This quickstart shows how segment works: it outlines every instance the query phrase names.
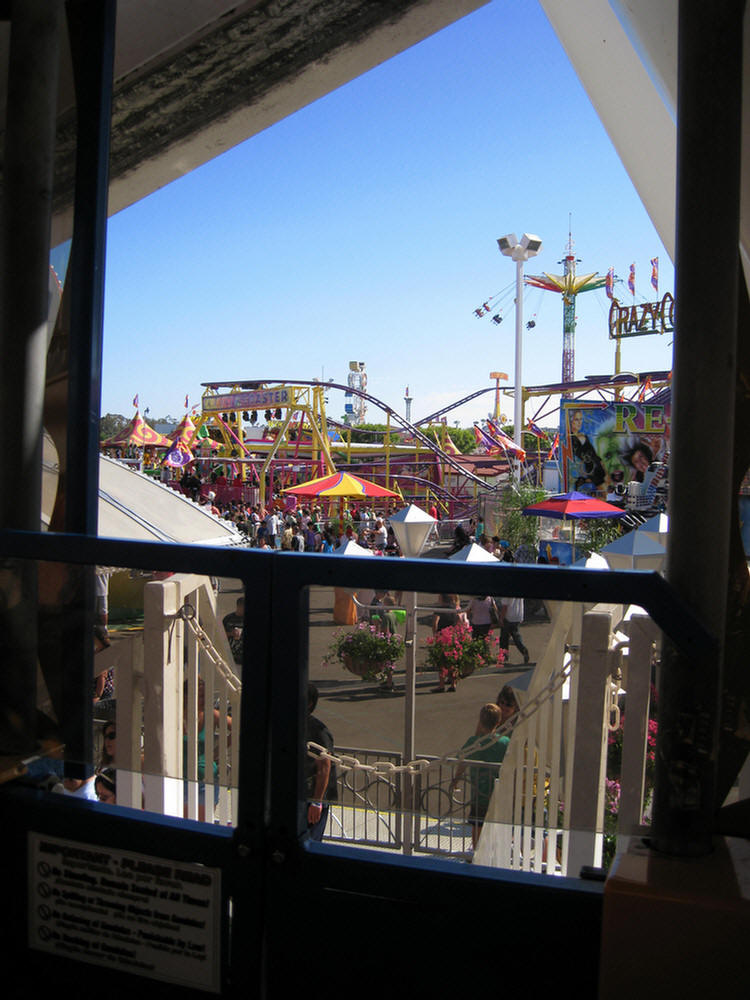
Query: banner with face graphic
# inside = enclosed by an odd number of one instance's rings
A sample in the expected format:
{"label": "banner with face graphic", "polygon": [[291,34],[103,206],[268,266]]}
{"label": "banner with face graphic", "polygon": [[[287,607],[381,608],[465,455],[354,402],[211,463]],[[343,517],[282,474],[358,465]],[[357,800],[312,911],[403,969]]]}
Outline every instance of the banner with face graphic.
{"label": "banner with face graphic", "polygon": [[637,402],[618,402],[604,403],[565,401],[561,408],[561,465],[565,490],[578,490],[584,492],[611,492],[619,485],[634,481],[642,482],[651,462],[666,462],[669,454],[671,407],[670,401],[657,403]]}

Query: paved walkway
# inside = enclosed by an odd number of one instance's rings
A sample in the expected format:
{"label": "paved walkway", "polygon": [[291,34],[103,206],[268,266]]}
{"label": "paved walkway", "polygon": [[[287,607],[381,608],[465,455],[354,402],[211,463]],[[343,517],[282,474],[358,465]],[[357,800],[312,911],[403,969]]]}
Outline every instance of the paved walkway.
{"label": "paved walkway", "polygon": [[[325,664],[321,661],[339,627],[332,622],[333,592],[330,588],[315,588],[310,598],[310,677],[320,689],[320,701],[316,713],[331,729],[337,745],[375,750],[402,751],[404,741],[404,661],[396,665],[395,676],[396,695],[383,693],[376,683],[361,680],[348,673],[340,663]],[[526,676],[521,655],[511,646],[508,667],[481,670],[460,682],[456,692],[433,693],[438,678],[436,673],[419,671],[425,659],[426,639],[431,633],[432,611],[418,609],[418,636],[415,745],[418,753],[441,756],[455,753],[474,731],[480,707],[486,702],[495,701],[502,684]],[[532,662],[543,653],[550,626],[545,622],[525,624],[522,629],[523,638],[530,651]],[[418,608],[425,609],[437,603],[437,595],[419,594],[417,600]]]}

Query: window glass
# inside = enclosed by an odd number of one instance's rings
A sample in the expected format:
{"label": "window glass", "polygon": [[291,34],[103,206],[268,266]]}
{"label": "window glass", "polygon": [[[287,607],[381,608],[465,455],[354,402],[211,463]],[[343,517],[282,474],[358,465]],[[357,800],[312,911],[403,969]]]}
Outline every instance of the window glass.
{"label": "window glass", "polygon": [[[314,587],[309,592],[309,676],[313,706],[307,732],[306,782],[309,832],[313,838],[410,854],[542,873],[577,875],[583,866],[606,867],[613,857],[617,836],[648,816],[652,778],[656,706],[651,697],[659,634],[643,611],[509,596],[376,591],[364,586],[357,589]],[[623,724],[626,693],[629,699],[627,736]],[[638,787],[646,747],[644,788]]]}
{"label": "window glass", "polygon": [[4,663],[2,701],[3,744],[19,763],[24,780],[53,792],[164,814],[232,825],[237,817],[238,743],[244,633],[244,592],[239,581],[189,574],[138,571],[108,566],[87,567],[7,560],[0,571],[0,611],[3,621]]}

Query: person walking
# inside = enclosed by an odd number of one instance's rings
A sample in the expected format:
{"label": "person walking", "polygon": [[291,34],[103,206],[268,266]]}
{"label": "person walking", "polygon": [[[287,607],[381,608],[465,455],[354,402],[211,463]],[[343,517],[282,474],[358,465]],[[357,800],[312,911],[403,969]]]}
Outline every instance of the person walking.
{"label": "person walking", "polygon": [[530,656],[527,648],[523,642],[520,632],[520,626],[524,618],[524,599],[519,597],[501,598],[500,617],[501,630],[499,644],[507,655],[511,638],[516,647],[523,656],[525,665],[529,664]]}

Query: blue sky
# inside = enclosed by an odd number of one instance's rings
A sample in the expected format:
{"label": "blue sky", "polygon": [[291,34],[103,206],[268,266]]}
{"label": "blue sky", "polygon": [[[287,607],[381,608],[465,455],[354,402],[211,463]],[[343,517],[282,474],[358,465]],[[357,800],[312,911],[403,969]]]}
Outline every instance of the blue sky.
{"label": "blue sky", "polygon": [[[182,415],[185,395],[198,404],[201,382],[255,379],[346,379],[349,360],[366,361],[370,391],[402,413],[405,385],[410,386],[415,419],[489,384],[489,371],[514,372],[513,263],[499,254],[496,238],[510,232],[539,234],[544,246],[527,271],[561,273],[570,215],[579,273],[614,269],[623,282],[635,261],[638,302],[652,299],[649,258],[660,257],[660,293],[673,290],[672,264],[540,7],[532,0],[497,0],[110,219],[108,234],[102,412],[131,413],[134,394],[153,416]],[[561,378],[562,308],[559,295],[526,289],[524,311],[537,324],[524,341],[524,383],[539,384]],[[613,369],[614,345],[607,337],[608,299],[601,291],[577,299],[576,375],[599,374]],[[643,337],[623,342],[622,369],[635,371],[671,367],[670,337]],[[492,403],[489,395],[450,414],[464,426],[486,415]],[[504,321],[499,327],[472,311],[498,292]],[[343,397],[331,395],[329,415],[343,414]],[[382,414],[370,407],[366,419],[378,421]],[[622,283],[618,297],[631,301]],[[512,416],[511,399],[502,409]]]}

